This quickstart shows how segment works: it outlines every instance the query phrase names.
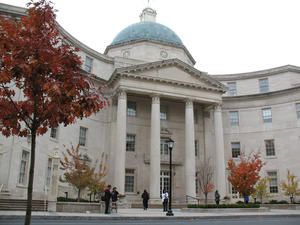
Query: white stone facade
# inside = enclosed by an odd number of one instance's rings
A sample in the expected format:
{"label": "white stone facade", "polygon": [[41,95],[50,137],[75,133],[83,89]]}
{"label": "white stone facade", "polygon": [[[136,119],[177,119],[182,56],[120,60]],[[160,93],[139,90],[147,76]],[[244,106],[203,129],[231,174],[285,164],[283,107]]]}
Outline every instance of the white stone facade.
{"label": "white stone facade", "polygon": [[[86,128],[86,145],[81,147],[81,151],[89,155],[92,159],[99,158],[103,151],[108,155],[108,169],[107,182],[115,186],[132,201],[140,201],[140,195],[145,188],[150,192],[151,199],[159,199],[161,188],[167,185],[169,160],[168,151],[164,149],[164,140],[171,137],[175,142],[173,153],[172,195],[175,201],[184,202],[186,195],[194,197],[203,195],[196,191],[196,172],[202,159],[211,158],[215,169],[214,178],[215,189],[219,190],[222,198],[226,195],[231,195],[232,191],[227,179],[226,163],[233,155],[232,146],[240,145],[240,152],[260,151],[266,164],[261,175],[273,175],[277,185],[277,193],[273,193],[273,198],[284,199],[279,183],[286,178],[286,169],[290,169],[296,176],[300,177],[300,99],[300,68],[295,66],[285,66],[262,71],[241,74],[219,75],[209,75],[194,68],[194,60],[187,49],[182,45],[175,45],[155,40],[142,39],[107,47],[104,54],[98,53],[81,43],[61,28],[61,32],[67,37],[69,42],[80,49],[79,55],[85,60],[87,56],[92,62],[89,72],[94,73],[106,82],[108,86],[107,94],[112,105],[99,113],[68,127],[58,127],[56,138],[50,138],[50,131],[37,139],[37,148],[33,198],[40,199],[48,198],[50,189],[47,185],[47,178],[54,176],[53,165],[48,166],[49,159],[55,159],[56,151],[61,158],[65,146],[78,145],[80,128]],[[20,183],[20,168],[22,163],[30,153],[30,146],[26,138],[11,137],[7,138],[0,136],[0,184],[2,188],[0,198],[26,198],[26,181],[28,174],[28,160],[25,168],[24,181]],[[0,4],[0,14],[20,16],[25,15],[22,8]],[[65,184],[58,183],[58,196],[64,196],[67,191],[70,196],[76,196],[76,191]],[[264,123],[262,109],[270,109],[272,115],[267,114],[269,121]],[[266,82],[264,84],[264,94],[260,90],[260,82],[263,78]],[[273,142],[273,148],[266,150],[266,142]],[[227,88],[228,83],[233,83],[235,90]],[[276,189],[273,181],[272,192]]]}

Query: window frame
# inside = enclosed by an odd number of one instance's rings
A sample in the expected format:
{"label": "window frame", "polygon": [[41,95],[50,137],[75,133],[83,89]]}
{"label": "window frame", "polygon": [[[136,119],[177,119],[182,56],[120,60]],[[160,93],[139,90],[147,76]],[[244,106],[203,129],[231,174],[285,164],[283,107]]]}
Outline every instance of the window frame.
{"label": "window frame", "polygon": [[264,140],[265,144],[266,156],[269,157],[276,156],[275,145],[274,139],[266,139],[268,140]]}
{"label": "window frame", "polygon": [[[87,136],[88,128],[81,126],[80,125],[79,136],[79,146],[82,147],[86,147],[87,145]],[[84,134],[85,133],[84,137],[80,135],[83,133],[80,131],[84,130],[85,130]]]}
{"label": "window frame", "polygon": [[[270,180],[269,181],[269,192],[272,194],[277,194],[279,193],[278,178],[278,172],[276,171],[267,171],[267,175]],[[276,174],[276,178],[274,175],[273,177],[269,175],[272,173],[275,173]],[[274,181],[276,181],[276,185],[272,184],[272,181],[276,180]]]}
{"label": "window frame", "polygon": [[300,103],[296,103],[296,110],[297,118],[300,119]]}
{"label": "window frame", "polygon": [[53,159],[49,157],[47,162],[46,173],[46,187],[49,188],[51,187],[52,173],[53,163]]}
{"label": "window frame", "polygon": [[268,78],[261,78],[263,79],[259,79],[259,87],[260,93],[265,93],[269,92],[269,82]]}
{"label": "window frame", "polygon": [[[58,127],[52,127],[50,131],[50,138],[56,140],[58,139]],[[53,137],[53,133],[55,133],[55,137]]]}
{"label": "window frame", "polygon": [[[262,111],[262,115],[263,123],[272,123],[272,109],[270,108],[263,108]],[[264,113],[267,112],[268,109],[270,113]]]}
{"label": "window frame", "polygon": [[[28,171],[30,156],[30,152],[26,150],[23,149],[21,155],[20,166],[18,178],[18,184],[20,185],[27,186],[28,178]],[[25,152],[26,156],[24,158],[23,156]],[[23,165],[25,166],[22,166]]]}
{"label": "window frame", "polygon": [[199,155],[199,141],[197,140],[195,140],[194,144],[195,142],[195,157],[198,157]]}
{"label": "window frame", "polygon": [[[91,73],[92,72],[93,64],[93,58],[92,58],[88,56],[85,57],[84,69],[85,71]],[[91,64],[88,63],[89,61],[90,63]]]}
{"label": "window frame", "polygon": [[[136,170],[132,168],[126,168],[125,171],[125,175],[124,192],[127,193],[134,193],[135,191],[135,174]],[[131,181],[130,182],[130,183],[127,182]],[[130,188],[130,190],[127,189]]]}
{"label": "window frame", "polygon": [[[126,152],[135,152],[136,148],[136,135],[134,134],[127,134],[126,137]],[[133,140],[129,140],[129,137],[133,137]],[[131,141],[130,143],[128,142]]]}
{"label": "window frame", "polygon": [[163,155],[169,155],[169,151],[168,142],[169,138],[160,138],[160,153],[161,157]]}
{"label": "window frame", "polygon": [[[231,148],[232,158],[239,158],[239,157],[241,153],[241,146],[240,142],[231,142]],[[238,143],[239,147],[240,148],[234,148],[234,145],[237,145]]]}
{"label": "window frame", "polygon": [[[229,122],[231,126],[239,126],[239,111],[229,111]],[[236,116],[237,117],[233,117],[234,113]]]}
{"label": "window frame", "polygon": [[160,120],[168,120],[168,107],[165,105],[160,105]]}
{"label": "window frame", "polygon": [[[236,82],[227,82],[228,92],[228,96],[237,96],[237,87]],[[231,86],[232,85],[234,86]],[[235,88],[232,88],[233,87]]]}
{"label": "window frame", "polygon": [[[127,101],[127,116],[135,117],[137,116],[136,103],[135,101]],[[133,107],[130,106],[135,106]]]}

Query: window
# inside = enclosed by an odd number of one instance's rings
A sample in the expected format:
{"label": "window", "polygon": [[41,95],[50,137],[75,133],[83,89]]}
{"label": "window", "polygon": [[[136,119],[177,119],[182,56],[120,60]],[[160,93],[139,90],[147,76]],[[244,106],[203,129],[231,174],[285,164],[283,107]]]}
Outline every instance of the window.
{"label": "window", "polygon": [[29,152],[28,152],[24,150],[22,152],[21,166],[20,164],[19,180],[18,183],[21,184],[25,185],[25,184],[27,181],[27,175],[29,156]]}
{"label": "window", "polygon": [[194,109],[194,124],[197,124],[198,122],[198,113],[196,109]]}
{"label": "window", "polygon": [[240,155],[240,142],[233,142],[232,144],[231,142],[232,153],[232,157],[235,158],[239,157]]}
{"label": "window", "polygon": [[83,127],[80,127],[79,140],[79,145],[82,146],[86,146],[86,138],[87,128]]}
{"label": "window", "polygon": [[275,156],[275,153],[274,140],[265,140],[266,156]]}
{"label": "window", "polygon": [[160,107],[160,119],[163,120],[167,120],[167,107],[162,105]]}
{"label": "window", "polygon": [[263,122],[266,123],[271,123],[272,121],[272,115],[271,108],[266,108],[268,109],[262,109]]}
{"label": "window", "polygon": [[269,178],[270,178],[269,185],[270,194],[271,193],[278,193],[277,175],[277,172],[275,171],[271,172],[269,172],[267,173]]}
{"label": "window", "polygon": [[126,151],[130,151],[134,152],[135,150],[135,135],[127,135],[126,140]]}
{"label": "window", "polygon": [[127,115],[130,116],[136,116],[136,102],[130,101],[128,101],[127,104]]}
{"label": "window", "polygon": [[238,111],[232,111],[230,112],[229,113],[230,121],[230,125],[233,126],[238,126],[239,124],[239,116]]}
{"label": "window", "polygon": [[52,163],[52,158],[48,158],[47,170],[46,177],[46,185],[49,189],[51,185],[51,179]]}
{"label": "window", "polygon": [[168,155],[169,153],[168,143],[168,139],[161,139],[160,144],[160,149],[161,155]]}
{"label": "window", "polygon": [[125,192],[134,192],[134,180],[135,170],[133,169],[126,169],[125,172]]}
{"label": "window", "polygon": [[166,190],[169,191],[170,180],[169,177],[169,171],[161,171],[160,174],[160,192],[161,194],[164,188]]}
{"label": "window", "polygon": [[199,145],[198,140],[195,140],[195,156],[198,156],[198,151],[199,147],[198,149]]}
{"label": "window", "polygon": [[231,96],[236,96],[237,94],[236,86],[236,82],[228,82],[227,85],[229,89],[228,91],[228,95]]}
{"label": "window", "polygon": [[269,91],[269,87],[268,80],[267,78],[263,79],[260,79],[259,81],[260,93],[265,93]]}
{"label": "window", "polygon": [[84,68],[85,71],[90,72],[92,71],[92,65],[93,59],[87,56],[86,56]]}
{"label": "window", "polygon": [[50,133],[50,137],[54,139],[57,139],[58,132],[58,128],[56,127],[52,127]]}
{"label": "window", "polygon": [[196,177],[195,182],[195,189],[197,190],[195,190],[197,195],[198,193],[199,195],[199,177],[198,179],[199,172],[196,172],[195,177]]}
{"label": "window", "polygon": [[232,198],[242,198],[242,194],[237,191],[233,186],[232,188]]}
{"label": "window", "polygon": [[297,103],[296,106],[297,118],[300,118],[300,103]]}

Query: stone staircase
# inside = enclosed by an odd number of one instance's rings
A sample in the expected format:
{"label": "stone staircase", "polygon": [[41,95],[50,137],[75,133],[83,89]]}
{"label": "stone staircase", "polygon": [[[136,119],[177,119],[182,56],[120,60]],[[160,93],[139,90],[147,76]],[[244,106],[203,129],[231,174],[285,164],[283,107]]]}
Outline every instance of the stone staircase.
{"label": "stone staircase", "polygon": [[[0,199],[0,210],[5,210],[22,211],[26,211],[27,200],[21,199]],[[48,202],[43,200],[32,200],[32,211],[47,211],[48,209]]]}

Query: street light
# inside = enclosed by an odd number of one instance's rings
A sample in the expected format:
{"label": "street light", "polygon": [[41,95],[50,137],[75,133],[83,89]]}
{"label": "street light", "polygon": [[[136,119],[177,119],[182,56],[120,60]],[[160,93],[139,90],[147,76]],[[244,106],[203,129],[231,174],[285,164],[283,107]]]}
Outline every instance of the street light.
{"label": "street light", "polygon": [[168,145],[170,158],[169,159],[169,209],[167,213],[165,214],[168,216],[174,216],[173,212],[172,211],[172,151],[174,144],[174,142],[170,137],[168,141],[167,140]]}

